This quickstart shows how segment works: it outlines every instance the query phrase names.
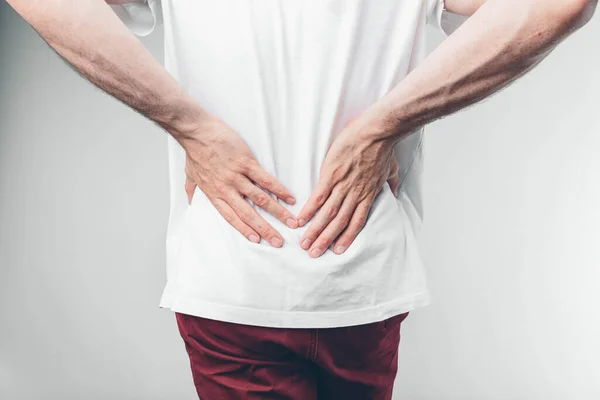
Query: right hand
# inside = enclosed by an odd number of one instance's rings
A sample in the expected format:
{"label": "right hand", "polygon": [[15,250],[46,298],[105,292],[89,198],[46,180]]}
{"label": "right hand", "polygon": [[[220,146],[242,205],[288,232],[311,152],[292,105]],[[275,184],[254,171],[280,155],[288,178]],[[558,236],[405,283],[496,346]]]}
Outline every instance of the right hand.
{"label": "right hand", "polygon": [[295,198],[283,185],[261,167],[245,141],[227,124],[215,117],[201,122],[199,127],[179,141],[186,151],[186,164],[185,168],[186,178],[185,188],[190,205],[196,185],[198,186],[228,223],[241,233],[249,240],[256,243],[260,242],[260,238],[267,240],[273,247],[282,247],[283,239],[279,233],[261,217],[245,198],[249,198],[255,204],[268,212],[291,228],[298,228],[298,223],[295,217],[266,191],[270,192],[289,204],[295,204]]}

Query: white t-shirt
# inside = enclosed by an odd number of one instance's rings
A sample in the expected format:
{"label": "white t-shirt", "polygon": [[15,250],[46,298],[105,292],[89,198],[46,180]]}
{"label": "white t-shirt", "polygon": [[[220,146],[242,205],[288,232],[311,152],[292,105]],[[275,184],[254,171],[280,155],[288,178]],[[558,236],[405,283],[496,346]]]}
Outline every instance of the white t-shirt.
{"label": "white t-shirt", "polygon": [[[244,138],[264,169],[274,176],[296,196],[296,205],[283,204],[296,216],[317,184],[321,164],[334,137],[349,122],[394,87],[426,56],[425,41],[426,23],[440,28],[444,0],[181,0],[150,0],[146,3],[112,7],[136,35],[148,35],[158,22],[164,24],[165,67],[204,109],[224,120]],[[348,326],[374,322],[429,304],[431,299],[416,239],[422,223],[421,175],[423,129],[418,129],[394,148],[400,167],[401,189],[397,198],[386,184],[374,201],[366,224],[347,251],[339,256],[329,249],[319,258],[311,258],[298,242],[309,224],[293,230],[257,206],[252,206],[284,237],[283,247],[275,248],[266,242],[252,243],[227,223],[198,187],[189,206],[184,188],[185,151],[172,137],[168,136],[170,179],[170,212],[167,236],[167,281],[159,306],[170,310],[225,321],[268,327],[317,328]]]}

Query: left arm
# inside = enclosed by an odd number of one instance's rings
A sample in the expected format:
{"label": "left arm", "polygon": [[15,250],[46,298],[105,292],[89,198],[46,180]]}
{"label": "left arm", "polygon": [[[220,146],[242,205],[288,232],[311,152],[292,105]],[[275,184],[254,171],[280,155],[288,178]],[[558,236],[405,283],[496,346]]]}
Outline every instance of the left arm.
{"label": "left arm", "polygon": [[313,257],[318,257],[335,241],[334,253],[340,254],[345,251],[365,224],[372,202],[381,189],[390,170],[393,148],[396,143],[421,126],[478,102],[503,88],[530,70],[552,51],[560,42],[590,20],[598,0],[446,0],[447,10],[464,15],[472,15],[394,88],[370,107],[336,137],[324,160],[317,186],[297,217],[301,223],[315,217],[301,239],[301,246]]}

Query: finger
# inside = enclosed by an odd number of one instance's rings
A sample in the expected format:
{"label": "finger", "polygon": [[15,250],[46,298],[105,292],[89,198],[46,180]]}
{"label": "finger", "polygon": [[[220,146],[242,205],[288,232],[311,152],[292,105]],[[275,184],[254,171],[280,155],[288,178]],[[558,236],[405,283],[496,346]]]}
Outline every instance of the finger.
{"label": "finger", "polygon": [[[353,242],[366,223],[373,199],[374,198],[368,198],[358,204],[347,227],[338,238],[335,242],[334,251],[338,254],[343,253]],[[340,251],[337,251],[339,247]]]}
{"label": "finger", "polygon": [[289,227],[294,229],[298,227],[298,223],[295,217],[284,207],[270,196],[263,190],[255,185],[244,177],[244,181],[240,185],[240,192],[246,196],[258,206],[267,211]]}
{"label": "finger", "polygon": [[187,195],[188,200],[188,204],[191,204],[196,185],[195,184],[190,178],[186,176],[185,186],[185,190]]}
{"label": "finger", "polygon": [[[353,199],[348,195],[344,200],[337,216],[331,221],[314,242],[309,251],[309,255],[314,258],[323,254],[326,250],[348,225],[351,219],[357,205],[355,199]],[[338,249],[337,247],[333,250],[339,254],[343,252],[345,248]]]}
{"label": "finger", "polygon": [[218,211],[230,225],[231,225],[249,240],[255,243],[259,243],[260,239],[259,234],[246,224],[241,219],[229,205],[224,201],[220,199],[215,199],[212,203]]}
{"label": "finger", "polygon": [[276,195],[280,199],[291,205],[295,204],[296,199],[287,188],[286,188],[278,181],[271,175],[259,166],[250,168],[246,175],[254,182],[261,186],[264,189]]}
{"label": "finger", "polygon": [[330,195],[333,188],[329,181],[321,179],[314,190],[309,198],[306,203],[301,210],[297,215],[298,222],[300,227],[304,226],[314,215],[319,208],[321,208]]}
{"label": "finger", "polygon": [[301,249],[308,250],[316,239],[332,220],[337,216],[346,193],[342,193],[341,190],[334,190],[331,195],[327,200],[325,204],[321,207],[314,220],[309,226],[300,239]]}
{"label": "finger", "polygon": [[233,194],[227,201],[230,206],[241,219],[244,222],[257,232],[260,236],[266,240],[274,247],[281,247],[283,243],[283,239],[274,228],[264,220],[248,202],[239,194]]}

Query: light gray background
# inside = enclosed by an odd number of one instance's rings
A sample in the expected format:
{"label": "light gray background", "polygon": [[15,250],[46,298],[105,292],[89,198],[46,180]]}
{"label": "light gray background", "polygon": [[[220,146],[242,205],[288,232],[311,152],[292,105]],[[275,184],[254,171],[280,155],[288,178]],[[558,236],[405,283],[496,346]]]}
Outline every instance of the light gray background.
{"label": "light gray background", "polygon": [[[600,396],[600,131],[599,16],[564,43],[528,76],[481,104],[428,126],[426,137],[425,222],[421,243],[435,303],[412,313],[404,325],[395,398],[409,400],[598,400]],[[165,236],[168,213],[166,133],[87,82],[70,69],[5,2],[0,2],[0,399],[156,399],[191,400],[195,398],[188,361],[172,312],[157,308],[165,277]],[[142,40],[162,61],[162,30]],[[431,31],[431,48],[440,42],[441,34]]]}

